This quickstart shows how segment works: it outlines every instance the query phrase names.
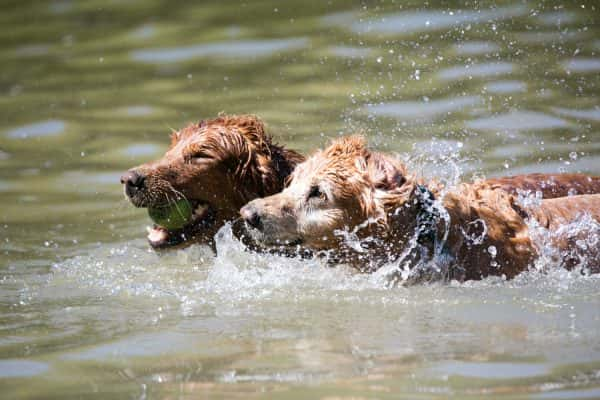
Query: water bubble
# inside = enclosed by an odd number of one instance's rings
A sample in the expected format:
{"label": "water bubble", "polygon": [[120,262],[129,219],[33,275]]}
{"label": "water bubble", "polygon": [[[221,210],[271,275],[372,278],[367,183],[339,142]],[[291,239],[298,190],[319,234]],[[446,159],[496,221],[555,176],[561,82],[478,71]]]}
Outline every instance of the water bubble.
{"label": "water bubble", "polygon": [[491,245],[490,245],[487,250],[491,257],[494,258],[495,258],[497,254],[497,250],[495,246]]}

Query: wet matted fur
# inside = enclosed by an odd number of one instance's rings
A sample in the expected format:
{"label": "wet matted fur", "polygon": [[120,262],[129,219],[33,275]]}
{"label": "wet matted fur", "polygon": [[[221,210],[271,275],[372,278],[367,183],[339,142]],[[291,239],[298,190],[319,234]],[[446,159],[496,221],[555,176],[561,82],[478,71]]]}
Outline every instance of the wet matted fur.
{"label": "wet matted fur", "polygon": [[254,198],[267,196],[282,191],[286,179],[297,164],[305,159],[300,154],[273,143],[271,137],[266,134],[264,124],[258,117],[251,115],[221,115],[216,118],[195,123],[172,133],[170,147],[162,158],[130,169],[121,179],[125,187],[125,194],[135,207],[160,207],[185,197],[194,209],[192,221],[182,229],[172,231],[156,226],[150,230],[148,237],[151,245],[157,249],[185,243],[211,242],[216,231],[227,221],[237,217],[239,208]]}
{"label": "wet matted fur", "polygon": [[[518,190],[539,191],[549,197],[565,196],[570,193],[592,193],[600,191],[600,178],[577,174],[561,175],[534,174],[461,184],[456,188],[446,191],[438,184],[421,182],[399,161],[385,154],[369,151],[363,137],[353,136],[336,140],[326,149],[318,152],[297,167],[291,176],[289,186],[281,193],[251,202],[241,210],[242,217],[253,227],[254,238],[265,247],[284,249],[299,249],[325,254],[330,260],[352,264],[362,271],[372,271],[389,262],[396,262],[399,274],[416,269],[421,277],[431,274],[459,280],[478,279],[488,275],[504,275],[511,278],[531,265],[541,251],[530,230],[532,219],[551,233],[568,223],[572,223],[585,213],[595,221],[594,235],[600,235],[600,195],[580,195],[541,200],[529,205],[521,204],[515,194]],[[577,240],[554,237],[552,244],[567,252],[573,249]],[[584,250],[588,266],[598,266],[600,256],[595,249]],[[568,266],[576,264],[571,256]]]}

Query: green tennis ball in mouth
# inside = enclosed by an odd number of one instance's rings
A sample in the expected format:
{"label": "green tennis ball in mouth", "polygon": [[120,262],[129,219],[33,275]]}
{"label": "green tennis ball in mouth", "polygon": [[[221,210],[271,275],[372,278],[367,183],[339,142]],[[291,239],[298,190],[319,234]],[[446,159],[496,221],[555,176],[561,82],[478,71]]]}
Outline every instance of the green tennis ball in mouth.
{"label": "green tennis ball in mouth", "polygon": [[148,213],[151,219],[158,225],[169,230],[173,230],[182,228],[191,220],[192,214],[192,208],[189,202],[185,199],[181,199],[164,207],[148,208]]}

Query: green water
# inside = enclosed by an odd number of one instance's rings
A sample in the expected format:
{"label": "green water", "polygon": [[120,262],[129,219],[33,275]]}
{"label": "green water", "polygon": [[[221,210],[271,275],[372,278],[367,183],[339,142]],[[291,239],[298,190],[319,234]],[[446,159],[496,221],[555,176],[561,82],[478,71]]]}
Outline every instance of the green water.
{"label": "green water", "polygon": [[144,239],[148,216],[124,200],[118,178],[123,170],[163,154],[171,129],[222,112],[259,114],[276,140],[306,153],[342,133],[364,132],[376,148],[426,160],[431,174],[447,179],[531,172],[581,171],[600,175],[600,8],[592,2],[428,2],[368,2],[232,1],[210,2],[104,1],[4,2],[0,14],[0,388],[3,398],[432,398],[600,398],[599,277],[582,277],[545,266],[551,273],[529,272],[511,282],[495,280],[464,284],[388,289],[375,278],[323,266],[316,262],[246,254],[226,230],[217,241],[219,257],[202,245],[160,256],[149,251]]}

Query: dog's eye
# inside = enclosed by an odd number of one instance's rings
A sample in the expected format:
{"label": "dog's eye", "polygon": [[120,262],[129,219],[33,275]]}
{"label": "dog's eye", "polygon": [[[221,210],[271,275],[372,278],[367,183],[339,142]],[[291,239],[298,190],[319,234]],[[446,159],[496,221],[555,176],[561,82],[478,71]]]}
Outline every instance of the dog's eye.
{"label": "dog's eye", "polygon": [[184,155],[184,161],[189,164],[201,162],[209,158],[210,157],[206,154],[201,152],[192,152],[194,153],[189,153]]}
{"label": "dog's eye", "polygon": [[322,200],[326,200],[327,198],[326,194],[320,190],[319,186],[315,186],[317,185],[313,186],[312,186],[308,194],[308,199],[317,198],[321,199]]}

